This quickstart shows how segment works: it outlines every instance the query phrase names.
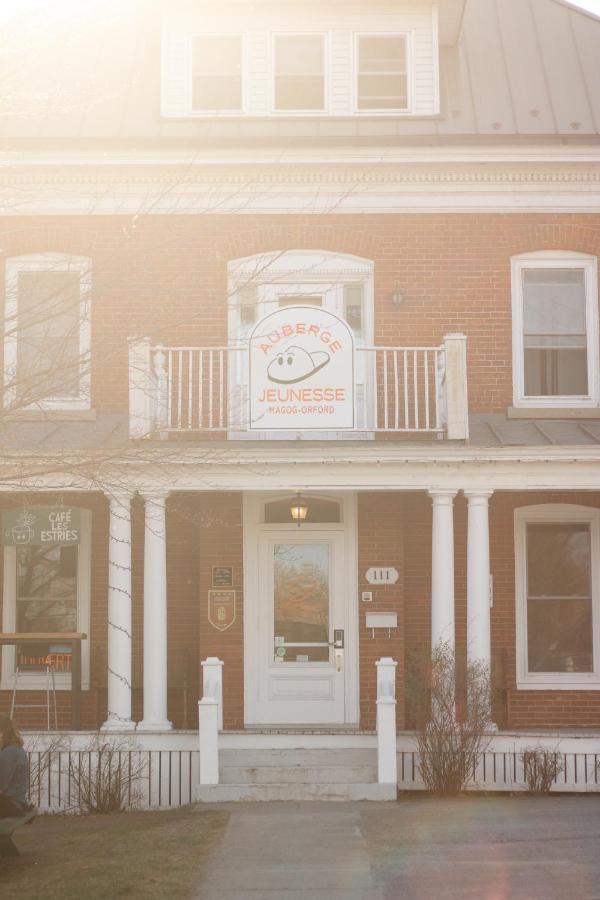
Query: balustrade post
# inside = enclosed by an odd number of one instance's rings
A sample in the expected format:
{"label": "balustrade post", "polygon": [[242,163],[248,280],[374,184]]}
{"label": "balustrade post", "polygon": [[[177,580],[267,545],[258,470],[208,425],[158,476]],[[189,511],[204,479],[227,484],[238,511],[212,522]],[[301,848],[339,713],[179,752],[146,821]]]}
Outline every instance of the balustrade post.
{"label": "balustrade post", "polygon": [[128,339],[129,355],[129,434],[132,439],[148,438],[153,428],[153,402],[151,351],[150,340],[147,336],[143,338],[132,338]]}
{"label": "balustrade post", "polygon": [[397,784],[397,742],[396,719],[396,700],[395,683],[397,662],[391,658],[387,657],[376,661],[377,673],[377,757],[378,783]]}
{"label": "balustrade post", "polygon": [[209,657],[201,663],[203,678],[203,698],[209,697],[216,700],[218,704],[218,730],[223,731],[223,672],[224,662],[216,657]]}
{"label": "balustrade post", "polygon": [[444,389],[447,438],[453,440],[467,440],[469,436],[468,402],[467,383],[466,334],[454,333],[445,336],[443,341],[445,360],[445,391]]}
{"label": "balustrade post", "polygon": [[199,772],[201,785],[219,785],[218,721],[218,701],[212,697],[203,697],[198,703],[199,719],[199,755],[200,759]]}

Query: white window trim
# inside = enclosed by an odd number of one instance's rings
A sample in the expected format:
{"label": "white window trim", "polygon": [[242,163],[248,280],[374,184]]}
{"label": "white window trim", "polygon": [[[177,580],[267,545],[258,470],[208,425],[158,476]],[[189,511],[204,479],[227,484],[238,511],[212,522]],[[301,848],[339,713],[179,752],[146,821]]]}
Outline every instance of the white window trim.
{"label": "white window trim", "polygon": [[[248,57],[246,34],[238,32],[231,33],[221,32],[196,32],[189,37],[187,44],[187,77],[186,82],[187,88],[186,105],[187,115],[191,117],[206,118],[238,118],[247,114],[248,70]],[[214,109],[204,110],[195,110],[192,103],[193,97],[192,85],[193,77],[193,43],[196,38],[220,38],[222,37],[235,37],[240,39],[241,43],[241,107],[237,109],[225,110]]]}
{"label": "white window trim", "polygon": [[18,397],[17,385],[13,380],[17,368],[19,311],[18,306],[18,282],[20,272],[78,272],[80,276],[80,388],[78,397],[53,397],[41,398],[28,405],[25,409],[54,410],[88,410],[91,405],[91,377],[90,370],[91,334],[91,258],[51,252],[9,258],[6,263],[6,288],[4,354],[4,406],[9,409],[16,404]]}
{"label": "white window trim", "polygon": [[[518,508],[514,512],[515,536],[516,639],[517,690],[600,690],[600,680],[600,510],[591,507],[567,504],[544,504]],[[528,673],[527,648],[527,572],[526,549],[526,524],[538,522],[551,523],[589,523],[591,538],[593,661],[593,673]]]}
{"label": "white window trim", "polygon": [[[513,405],[517,408],[597,408],[600,404],[600,374],[598,314],[597,257],[570,251],[557,250],[523,254],[513,257],[511,261],[512,279],[513,366]],[[582,268],[585,273],[586,313],[588,376],[588,394],[580,396],[525,396],[522,271],[528,268]]]}
{"label": "white window trim", "polygon": [[[377,31],[358,31],[353,33],[352,52],[352,107],[354,115],[362,117],[369,116],[386,117],[411,116],[415,107],[414,88],[415,81],[414,76],[414,30],[409,30],[391,32]],[[359,51],[358,46],[360,37],[404,37],[406,46],[407,88],[407,107],[394,109],[358,109],[358,100]]]}
{"label": "white window trim", "polygon": [[[79,545],[77,583],[77,630],[88,635],[81,643],[81,662],[82,690],[90,690],[90,621],[91,599],[91,536],[92,514],[90,510],[80,509],[81,540]],[[4,546],[3,605],[2,626],[3,632],[16,632],[16,546]],[[0,690],[12,690],[14,685],[16,647],[6,645],[2,650],[2,657],[0,677]],[[19,676],[19,690],[47,690],[47,681],[44,673],[24,673]],[[71,673],[56,672],[54,677],[56,690],[71,690]]]}
{"label": "white window trim", "polygon": [[[330,115],[331,101],[331,83],[330,62],[331,58],[330,33],[322,30],[309,31],[285,30],[280,29],[268,32],[269,84],[269,115],[276,117],[321,117]],[[324,52],[324,107],[321,111],[316,109],[300,110],[278,110],[275,105],[276,83],[275,42],[278,37],[289,37],[291,36],[299,37],[314,36],[319,36],[323,38]]]}

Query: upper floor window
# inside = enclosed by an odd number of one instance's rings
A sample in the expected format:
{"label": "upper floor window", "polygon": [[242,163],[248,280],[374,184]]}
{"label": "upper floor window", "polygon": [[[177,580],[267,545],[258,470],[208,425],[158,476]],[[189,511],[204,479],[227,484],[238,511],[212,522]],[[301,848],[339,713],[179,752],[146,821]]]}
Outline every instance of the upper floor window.
{"label": "upper floor window", "polygon": [[356,107],[358,111],[404,111],[408,106],[407,35],[379,35],[363,34],[356,37]]}
{"label": "upper floor window", "polygon": [[274,109],[278,112],[291,112],[322,111],[326,108],[325,93],[325,37],[320,34],[287,34],[274,36]]}
{"label": "upper floor window", "polygon": [[515,513],[515,541],[517,620],[517,683],[522,688],[597,688],[600,681],[600,598],[597,574],[600,561],[600,512],[595,508],[562,504],[547,504],[517,509]]}
{"label": "upper floor window", "polygon": [[240,36],[233,35],[207,36],[195,37],[192,46],[192,110],[200,112],[229,112],[242,110],[242,40]]}
{"label": "upper floor window", "polygon": [[576,253],[545,252],[513,258],[513,354],[515,406],[543,407],[558,406],[570,407],[599,405],[600,397],[598,374],[598,303],[596,283],[596,258]]}
{"label": "upper floor window", "polygon": [[48,253],[16,257],[8,260],[6,267],[4,394],[5,407],[23,409],[84,409],[90,406],[90,373],[89,368],[91,263],[88,258],[61,254]]}

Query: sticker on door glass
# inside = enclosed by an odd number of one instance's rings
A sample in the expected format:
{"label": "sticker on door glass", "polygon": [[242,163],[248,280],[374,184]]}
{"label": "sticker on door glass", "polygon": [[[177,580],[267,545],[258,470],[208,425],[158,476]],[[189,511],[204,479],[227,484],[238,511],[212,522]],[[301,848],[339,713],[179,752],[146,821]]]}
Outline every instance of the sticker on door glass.
{"label": "sticker on door glass", "polygon": [[276,647],[280,647],[284,645],[285,643],[285,637],[283,636],[275,636],[274,641]]}
{"label": "sticker on door glass", "polygon": [[276,655],[279,657],[284,657],[286,654],[286,648],[282,646],[278,646],[276,650]]}

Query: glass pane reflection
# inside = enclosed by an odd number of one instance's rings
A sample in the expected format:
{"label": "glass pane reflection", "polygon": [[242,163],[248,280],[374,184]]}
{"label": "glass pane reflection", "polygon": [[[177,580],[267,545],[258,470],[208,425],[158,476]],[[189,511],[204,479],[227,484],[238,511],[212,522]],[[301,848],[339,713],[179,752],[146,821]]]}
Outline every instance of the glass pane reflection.
{"label": "glass pane reflection", "polygon": [[283,543],[274,545],[274,657],[285,662],[327,662],[329,658],[328,640],[329,636],[329,545],[325,543]]}

